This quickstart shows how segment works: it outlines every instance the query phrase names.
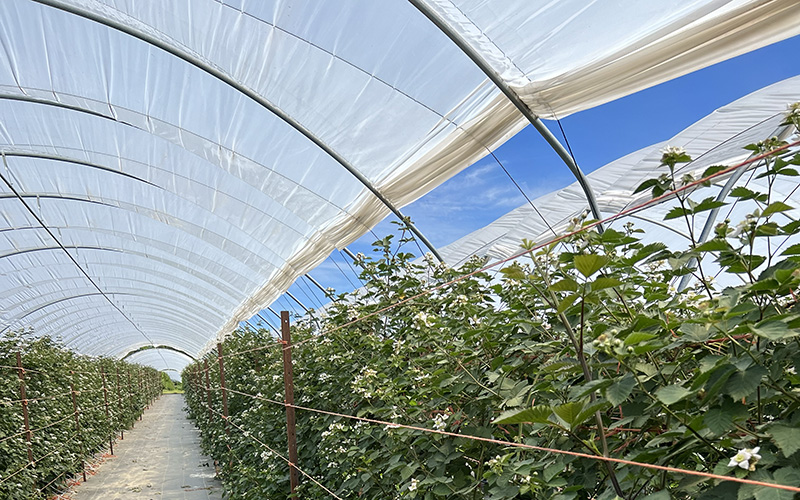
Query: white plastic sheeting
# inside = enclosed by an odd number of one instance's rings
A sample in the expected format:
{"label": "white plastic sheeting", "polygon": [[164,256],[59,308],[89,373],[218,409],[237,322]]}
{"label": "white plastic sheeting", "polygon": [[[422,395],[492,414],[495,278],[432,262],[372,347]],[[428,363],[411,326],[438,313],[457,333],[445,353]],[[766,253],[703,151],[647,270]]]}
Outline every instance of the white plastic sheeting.
{"label": "white plastic sheeting", "polygon": [[[272,301],[300,275],[318,265],[331,251],[355,240],[390,212],[365,184],[369,184],[397,207],[411,202],[478,159],[527,124],[469,57],[406,1],[196,0],[3,0],[0,5],[0,145],[4,155],[3,173],[13,188],[0,187],[0,328],[32,326],[40,333],[63,336],[68,345],[89,354],[120,355],[143,344],[168,344],[194,353]],[[648,2],[523,1],[430,0],[427,7],[441,14],[539,114],[562,116],[799,32],[800,16],[794,0],[711,0]]]}
{"label": "white plastic sheeting", "polygon": [[[647,147],[607,164],[588,175],[604,218],[647,201],[650,197],[649,190],[638,194],[632,193],[643,182],[668,171],[660,163],[663,148],[668,145],[684,148],[695,161],[677,165],[676,178],[689,174],[698,180],[707,167],[714,165],[736,165],[752,154],[742,147],[779,134],[788,141],[798,140],[798,136],[792,127],[781,126],[789,103],[800,101],[800,75],[769,86],[718,109],[667,141]],[[534,199],[533,204],[544,217],[546,221],[527,203],[485,226],[439,250],[449,265],[458,266],[474,255],[486,256],[491,260],[504,259],[520,252],[522,239],[544,243],[563,233],[574,218],[580,216],[588,207],[580,187],[575,183],[565,188]],[[677,248],[688,246],[687,227],[683,218],[663,221],[664,216],[677,202],[671,199],[652,206],[634,216],[618,219],[609,226],[618,228],[629,221],[645,231],[645,241],[673,242]],[[800,204],[797,181],[790,177],[777,177],[774,186],[777,199],[795,200],[793,206]],[[698,189],[691,197],[696,200],[716,195],[730,176],[716,178],[711,187]],[[748,204],[742,204],[729,213],[730,208],[725,208],[718,221],[730,217],[735,223],[743,217]],[[766,191],[766,179],[755,179],[749,174],[741,178],[740,185],[747,183],[750,188]],[[698,217],[694,231],[698,236],[710,211]]]}

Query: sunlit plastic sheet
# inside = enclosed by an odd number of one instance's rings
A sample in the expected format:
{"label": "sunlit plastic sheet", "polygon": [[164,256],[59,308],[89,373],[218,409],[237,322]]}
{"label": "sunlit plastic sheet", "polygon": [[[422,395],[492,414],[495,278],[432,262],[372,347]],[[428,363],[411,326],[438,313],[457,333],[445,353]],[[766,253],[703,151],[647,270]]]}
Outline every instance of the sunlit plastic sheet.
{"label": "sunlit plastic sheet", "polygon": [[[684,148],[695,161],[678,165],[675,176],[679,179],[688,173],[698,180],[707,168],[713,165],[732,166],[745,160],[752,154],[742,147],[780,134],[788,141],[798,140],[798,135],[788,127],[782,126],[789,103],[800,101],[800,75],[769,86],[718,109],[667,141],[644,148],[599,168],[588,176],[595,190],[603,217],[609,217],[629,208],[646,202],[650,196],[649,190],[634,195],[634,190],[644,181],[668,172],[661,164],[662,150],[666,145]],[[579,186],[575,184],[532,200],[539,213],[529,204],[525,204],[440,250],[449,265],[458,267],[473,255],[485,256],[491,260],[505,259],[520,252],[523,239],[542,243],[564,233],[573,220],[589,209]],[[674,248],[685,248],[689,243],[686,221],[682,218],[663,221],[665,214],[678,203],[673,197],[630,216],[605,225],[619,230],[628,221],[646,232],[640,235],[645,242],[661,241]],[[792,206],[800,206],[800,195],[795,177],[778,176],[773,187],[776,199],[786,200]],[[730,218],[735,224],[753,208],[747,202],[723,208],[715,221]],[[699,189],[692,193],[692,199],[699,200],[717,195],[730,176],[716,178],[710,187]],[[767,190],[766,179],[756,179],[751,168],[736,185],[747,185],[750,189]],[[710,212],[706,212],[697,217],[694,228],[695,236],[699,235]],[[787,213],[796,218],[796,210]]]}
{"label": "sunlit plastic sheet", "polygon": [[[0,3],[0,143],[6,159],[3,171],[18,193],[94,280],[92,285],[7,186],[0,186],[0,328],[34,327],[38,333],[62,336],[69,346],[88,353],[121,355],[136,346],[163,343],[194,352],[276,298],[298,277],[322,261],[332,250],[351,243],[390,212],[370,191],[327,152],[334,152],[396,207],[409,203],[491,151],[527,124],[479,68],[410,3],[363,0],[344,2],[267,1],[6,0]],[[425,5],[442,16],[539,115],[560,117],[797,33],[800,13],[789,0],[618,2],[613,9],[600,2],[430,1]],[[582,206],[582,194],[569,200]]]}

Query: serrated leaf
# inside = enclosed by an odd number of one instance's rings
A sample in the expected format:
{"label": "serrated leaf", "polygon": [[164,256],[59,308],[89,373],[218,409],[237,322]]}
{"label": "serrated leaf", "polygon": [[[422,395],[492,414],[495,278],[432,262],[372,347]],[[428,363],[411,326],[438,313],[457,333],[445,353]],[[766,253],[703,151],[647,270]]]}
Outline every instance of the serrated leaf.
{"label": "serrated leaf", "polygon": [[607,257],[595,254],[581,254],[579,255],[575,255],[573,261],[575,268],[584,276],[588,278],[599,270],[608,263],[609,259]]}
{"label": "serrated leaf", "polygon": [[613,287],[617,287],[623,284],[623,282],[615,278],[606,277],[600,276],[592,282],[591,287],[592,291],[596,291],[599,290]]}
{"label": "serrated leaf", "polygon": [[761,214],[762,219],[763,218],[767,217],[776,213],[787,211],[792,209],[793,207],[781,201],[771,203]]}
{"label": "serrated leaf", "polygon": [[726,251],[731,250],[731,246],[725,239],[719,238],[715,238],[697,246],[696,250],[701,251],[707,252],[716,251]]}
{"label": "serrated leaf", "polygon": [[550,290],[558,292],[559,291],[576,291],[578,288],[578,283],[571,278],[566,278],[554,283],[550,286]]}
{"label": "serrated leaf", "polygon": [[569,403],[563,404],[552,408],[553,412],[567,427],[571,428],[581,422],[577,421],[584,407],[584,404],[580,402],[571,402]]}
{"label": "serrated leaf", "polygon": [[505,411],[495,419],[492,423],[497,424],[509,424],[532,423],[541,423],[550,424],[549,418],[552,414],[552,408],[541,406],[521,410],[517,409]]}
{"label": "serrated leaf", "polygon": [[795,329],[791,329],[786,323],[778,320],[770,320],[756,325],[748,325],[751,331],[758,336],[770,340],[780,340],[794,337],[798,335],[798,333]]}
{"label": "serrated leaf", "polygon": [[526,274],[520,266],[515,263],[512,265],[504,268],[500,270],[504,276],[510,279],[518,280],[522,280],[527,278]]}
{"label": "serrated leaf", "polygon": [[782,255],[800,255],[800,244],[794,244],[789,247],[780,254]]}
{"label": "serrated leaf", "polygon": [[669,220],[684,216],[690,213],[690,211],[681,207],[674,207],[665,215],[663,220]]}
{"label": "serrated leaf", "polygon": [[691,213],[695,214],[721,207],[727,205],[727,203],[721,201],[717,201],[712,197],[708,197],[692,208]]}
{"label": "serrated leaf", "polygon": [[616,381],[606,389],[605,394],[607,400],[614,406],[619,405],[626,400],[631,393],[636,383],[635,379],[632,374],[628,373],[623,377]]}
{"label": "serrated leaf", "polygon": [[786,457],[789,457],[800,449],[800,428],[794,428],[782,425],[774,425],[768,428],[767,433],[771,435],[773,441],[781,450]]}
{"label": "serrated leaf", "polygon": [[730,395],[735,401],[746,397],[753,393],[761,382],[762,377],[767,374],[767,370],[763,367],[759,365],[754,365],[743,371],[736,370],[728,379],[724,388],[724,392]]}
{"label": "serrated leaf", "polygon": [[634,190],[633,194],[636,194],[645,190],[658,184],[658,179],[652,178],[643,182]]}
{"label": "serrated leaf", "polygon": [[653,334],[642,332],[633,332],[625,338],[624,343],[626,346],[638,344],[642,342],[650,340],[658,336]]}
{"label": "serrated leaf", "polygon": [[724,435],[729,429],[733,427],[733,419],[731,414],[720,408],[712,408],[706,412],[703,418],[703,424],[709,429],[717,435]]}
{"label": "serrated leaf", "polygon": [[656,391],[655,395],[661,402],[667,405],[673,404],[688,396],[692,391],[681,386],[675,385],[662,387]]}
{"label": "serrated leaf", "polygon": [[571,294],[562,299],[557,308],[557,314],[563,313],[567,309],[573,304],[578,297],[579,296],[575,294]]}
{"label": "serrated leaf", "polygon": [[749,199],[753,199],[757,197],[762,194],[744,187],[739,186],[731,190],[730,196],[738,198],[745,200]]}
{"label": "serrated leaf", "polygon": [[671,498],[670,494],[666,490],[663,490],[650,494],[643,498],[643,500],[670,500]]}

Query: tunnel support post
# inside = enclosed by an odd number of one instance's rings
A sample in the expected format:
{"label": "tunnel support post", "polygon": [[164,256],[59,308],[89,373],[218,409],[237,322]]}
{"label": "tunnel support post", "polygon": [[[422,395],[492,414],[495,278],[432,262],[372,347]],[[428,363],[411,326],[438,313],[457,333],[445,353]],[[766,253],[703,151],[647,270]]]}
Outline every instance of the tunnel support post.
{"label": "tunnel support post", "polygon": [[285,395],[287,426],[288,449],[289,457],[291,498],[295,498],[297,487],[299,483],[299,477],[296,465],[298,461],[294,399],[293,373],[291,347],[291,339],[289,311],[281,311],[281,330],[282,334]]}

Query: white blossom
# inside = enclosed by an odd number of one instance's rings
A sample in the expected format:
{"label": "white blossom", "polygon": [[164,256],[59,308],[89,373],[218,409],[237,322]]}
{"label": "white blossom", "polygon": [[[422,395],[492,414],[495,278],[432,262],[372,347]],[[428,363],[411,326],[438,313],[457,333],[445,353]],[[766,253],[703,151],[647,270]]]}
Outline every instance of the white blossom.
{"label": "white blossom", "polygon": [[433,428],[440,431],[446,429],[446,422],[450,415],[444,414],[439,414],[434,417],[433,422],[434,420]]}
{"label": "white blossom", "polygon": [[756,447],[751,449],[747,448],[739,450],[737,454],[730,459],[728,466],[733,467],[737,466],[745,470],[753,471],[757,462],[762,458],[758,453],[761,447]]}
{"label": "white blossom", "polygon": [[408,487],[408,491],[411,492],[415,491],[418,489],[418,485],[419,481],[415,478],[412,478],[410,483]]}
{"label": "white blossom", "polygon": [[663,156],[681,156],[687,154],[684,148],[676,146],[666,146],[660,150]]}

